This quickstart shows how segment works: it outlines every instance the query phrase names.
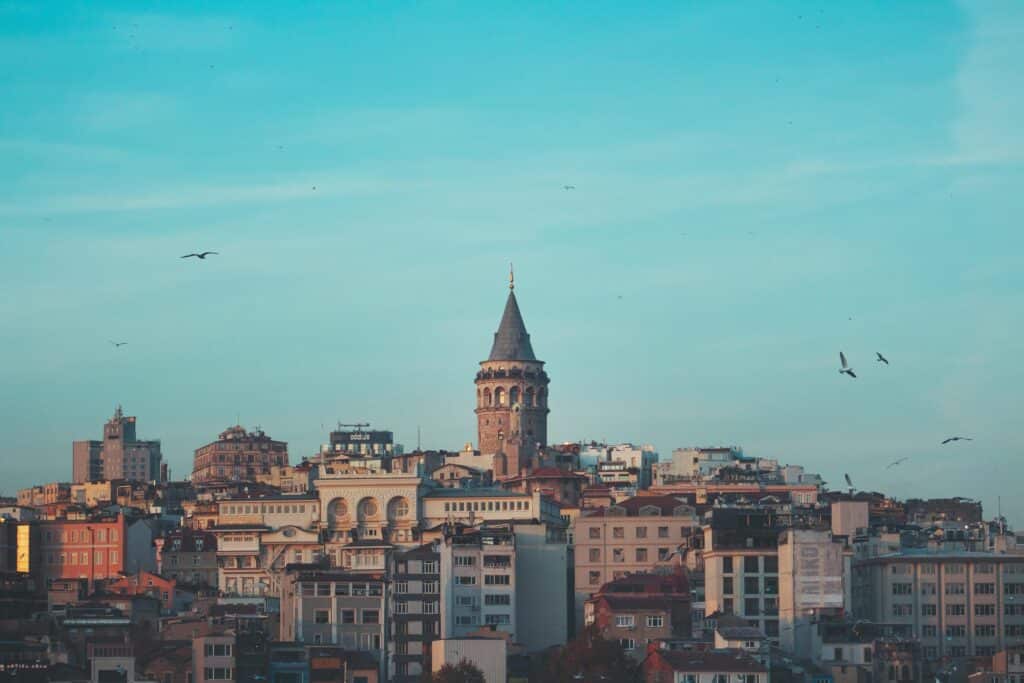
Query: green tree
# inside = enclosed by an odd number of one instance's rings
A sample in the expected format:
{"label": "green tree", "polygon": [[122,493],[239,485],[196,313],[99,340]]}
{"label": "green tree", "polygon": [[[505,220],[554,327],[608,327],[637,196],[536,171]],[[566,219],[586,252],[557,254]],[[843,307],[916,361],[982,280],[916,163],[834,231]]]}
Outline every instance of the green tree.
{"label": "green tree", "polygon": [[639,683],[641,676],[640,668],[634,660],[628,656],[618,642],[603,638],[596,629],[590,628],[562,647],[551,652],[531,673],[530,680],[539,683]]}
{"label": "green tree", "polygon": [[463,659],[456,665],[446,664],[437,671],[432,674],[425,672],[422,678],[423,683],[485,683],[485,678],[483,672],[471,662]]}

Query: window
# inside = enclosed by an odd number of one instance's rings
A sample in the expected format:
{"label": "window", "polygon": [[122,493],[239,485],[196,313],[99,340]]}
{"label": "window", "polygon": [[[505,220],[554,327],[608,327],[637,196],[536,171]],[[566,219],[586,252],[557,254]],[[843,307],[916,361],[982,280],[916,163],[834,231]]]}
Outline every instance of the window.
{"label": "window", "polygon": [[936,595],[936,584],[933,582],[922,582],[920,585],[922,595]]}
{"label": "window", "polygon": [[730,556],[722,558],[722,569],[723,573],[728,574],[733,573],[733,558]]}
{"label": "window", "polygon": [[778,574],[778,558],[776,555],[764,556],[764,573],[774,574]]}
{"label": "window", "polygon": [[316,586],[316,596],[331,596],[331,585],[327,583],[317,583]]}
{"label": "window", "polygon": [[211,667],[206,667],[204,670],[204,674],[205,680],[229,680],[233,679],[233,672],[231,668]]}
{"label": "window", "polygon": [[744,611],[746,616],[755,616],[760,614],[760,600],[757,598],[748,598],[744,600]]}
{"label": "window", "polygon": [[350,591],[350,584],[346,583],[335,583],[335,595],[345,596],[349,595]]}
{"label": "window", "polygon": [[974,607],[975,616],[995,616],[995,604],[976,604]]}
{"label": "window", "polygon": [[485,576],[485,585],[510,585],[510,577],[507,575],[495,575],[489,574]]}
{"label": "window", "polygon": [[995,583],[974,583],[974,594],[979,595],[983,594],[986,595],[990,595],[995,593]]}
{"label": "window", "polygon": [[635,527],[635,537],[638,539],[643,539],[647,538],[647,528],[642,526]]}
{"label": "window", "polygon": [[1004,604],[1004,615],[1009,616],[1020,616],[1024,615],[1024,604]]}
{"label": "window", "polygon": [[760,569],[759,557],[755,556],[744,557],[744,573],[759,573]]}
{"label": "window", "polygon": [[913,583],[904,583],[892,583],[892,595],[910,595],[912,592]]}
{"label": "window", "polygon": [[395,601],[395,614],[404,614],[408,613],[408,602],[402,601]]}
{"label": "window", "polygon": [[456,624],[462,626],[466,626],[475,625],[477,622],[477,617],[474,615],[456,615]]}
{"label": "window", "polygon": [[588,581],[590,585],[596,585],[600,583],[600,571],[589,571]]}
{"label": "window", "polygon": [[589,527],[589,539],[600,539],[600,528],[596,527]]}
{"label": "window", "polygon": [[1004,592],[1008,595],[1013,595],[1024,594],[1024,583],[1006,583],[1004,586]]}
{"label": "window", "polygon": [[937,606],[934,604],[921,604],[921,616],[937,616]]}
{"label": "window", "polygon": [[456,576],[456,583],[459,585],[476,585],[476,576]]}
{"label": "window", "polygon": [[648,628],[663,628],[664,624],[664,616],[648,616],[646,619],[646,624]]}
{"label": "window", "polygon": [[975,637],[995,637],[995,624],[986,624],[982,625],[975,625]]}
{"label": "window", "polygon": [[923,638],[932,638],[937,637],[937,626],[933,625],[924,625],[921,632]]}
{"label": "window", "polygon": [[722,582],[722,590],[723,594],[728,595],[733,594],[734,590],[733,581],[733,577],[723,577]]}
{"label": "window", "polygon": [[645,548],[637,548],[635,551],[635,556],[636,562],[646,562],[648,558],[648,550]]}
{"label": "window", "polygon": [[211,644],[207,643],[204,648],[205,656],[210,657],[215,656],[220,657],[231,656],[232,652],[232,646],[229,644]]}
{"label": "window", "polygon": [[434,614],[438,613],[438,603],[433,601],[426,601],[422,603],[422,605],[424,614]]}
{"label": "window", "polygon": [[362,612],[362,624],[375,624],[379,623],[379,610],[375,609],[363,609]]}
{"label": "window", "polygon": [[355,624],[355,609],[342,609],[342,624]]}
{"label": "window", "polygon": [[96,551],[94,559],[96,565],[102,565],[103,563],[104,553],[101,551]]}
{"label": "window", "polygon": [[315,624],[325,624],[329,623],[329,610],[315,610]]}
{"label": "window", "polygon": [[620,645],[623,649],[628,651],[636,649],[636,644],[634,639],[620,639],[619,641]]}
{"label": "window", "polygon": [[511,623],[510,615],[506,614],[489,614],[485,616],[485,623],[488,625],[507,625]]}
{"label": "window", "polygon": [[657,532],[659,538],[669,538],[669,528],[666,526],[659,526]]}
{"label": "window", "polygon": [[588,557],[590,562],[600,562],[600,549],[594,548],[589,549]]}
{"label": "window", "polygon": [[892,604],[892,612],[893,616],[902,617],[907,616],[911,616],[913,612],[913,608],[912,604]]}
{"label": "window", "polygon": [[1024,625],[1020,624],[1006,624],[1004,632],[1007,637],[1019,637],[1024,636]]}
{"label": "window", "polygon": [[763,593],[769,595],[778,595],[778,577],[764,577],[764,584]]}
{"label": "window", "polygon": [[618,539],[623,539],[625,534],[624,533],[624,527],[613,527],[613,538]]}
{"label": "window", "polygon": [[427,574],[434,574],[438,573],[438,565],[436,561],[426,561],[422,563],[422,573]]}
{"label": "window", "polygon": [[961,603],[955,603],[951,604],[945,604],[945,612],[946,616],[963,616],[965,613],[965,605]]}
{"label": "window", "polygon": [[471,556],[455,556],[455,566],[474,566],[476,557]]}
{"label": "window", "polygon": [[618,628],[633,628],[635,625],[635,617],[632,615],[615,615],[615,626]]}
{"label": "window", "polygon": [[394,589],[396,594],[401,594],[408,593],[408,582],[404,581],[399,581],[394,584]]}
{"label": "window", "polygon": [[434,581],[424,581],[422,585],[422,589],[424,594],[432,594],[438,592],[438,582]]}
{"label": "window", "polygon": [[760,594],[760,581],[758,577],[744,577],[744,594]]}
{"label": "window", "polygon": [[961,638],[966,636],[966,627],[963,625],[950,625],[946,627],[945,632],[947,638]]}
{"label": "window", "polygon": [[952,563],[945,566],[945,574],[951,575],[958,574],[963,574],[965,570],[963,564],[957,563]]}
{"label": "window", "polygon": [[920,573],[923,575],[936,575],[936,565],[931,563],[927,564],[922,564],[920,567]]}
{"label": "window", "polygon": [[659,561],[665,561],[669,559],[670,552],[668,548],[660,547],[662,548],[658,548],[657,555]]}
{"label": "window", "polygon": [[958,582],[953,582],[951,583],[946,583],[944,589],[946,595],[965,595],[965,584]]}
{"label": "window", "polygon": [[511,605],[511,596],[508,594],[488,594],[484,596],[484,604],[489,606],[498,605]]}

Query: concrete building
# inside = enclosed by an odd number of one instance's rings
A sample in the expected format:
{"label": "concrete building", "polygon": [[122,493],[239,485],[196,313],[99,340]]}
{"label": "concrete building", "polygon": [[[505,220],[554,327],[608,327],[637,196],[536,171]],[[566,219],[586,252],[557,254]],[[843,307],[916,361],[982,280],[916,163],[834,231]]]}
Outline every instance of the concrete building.
{"label": "concrete building", "polygon": [[540,520],[556,524],[560,520],[559,507],[550,500],[543,497],[539,490],[531,494],[509,491],[499,487],[447,488],[442,487],[424,491],[421,500],[421,524],[427,530],[447,522],[465,524],[473,526],[488,522]]}
{"label": "concrete building", "polygon": [[[363,430],[362,427],[369,426],[365,424],[353,425],[343,425],[339,422],[338,429],[331,432],[329,438],[329,452],[333,454],[343,454],[363,458],[376,458],[387,459],[403,450],[401,446],[395,447],[393,432],[384,430]],[[355,429],[342,429],[349,426],[355,427]]]}
{"label": "concrete building", "polygon": [[761,629],[770,638],[779,638],[779,580],[778,537],[780,530],[774,526],[774,520],[770,513],[752,508],[717,508],[712,511],[711,522],[704,527],[703,558],[705,577],[705,609],[708,616],[718,613],[738,616]]}
{"label": "concrete building", "polygon": [[441,638],[458,638],[467,636],[485,625],[509,634],[514,640],[517,634],[516,587],[516,554],[515,535],[510,525],[485,525],[479,528],[446,534],[439,548],[440,559],[441,615],[440,624]]}
{"label": "concrete building", "polygon": [[480,369],[476,376],[476,412],[478,424],[478,447],[481,453],[495,454],[494,474],[496,478],[518,475],[523,468],[527,467],[539,449],[547,444],[548,387],[549,379],[544,369],[544,362],[536,359],[514,292],[514,282],[510,279],[510,290],[503,315],[488,358],[480,363]]}
{"label": "concrete building", "polygon": [[390,575],[392,586],[389,643],[389,653],[392,659],[390,670],[396,683],[418,683],[424,671],[431,672],[431,643],[440,636],[441,603],[440,572],[440,543],[431,543],[406,551],[397,551],[391,556]]}
{"label": "concrete building", "polygon": [[744,652],[735,650],[678,650],[654,649],[643,662],[643,672],[645,683],[725,683],[734,681],[740,683],[769,683],[769,673],[765,666]]}
{"label": "concrete building", "polygon": [[828,531],[795,529],[786,529],[781,533],[778,543],[778,590],[777,597],[780,642],[782,649],[804,659],[814,656],[813,632],[815,625],[828,615],[839,616],[849,609],[850,567],[852,553]]}
{"label": "concrete building", "polygon": [[468,661],[483,673],[485,683],[504,683],[508,680],[506,664],[507,658],[507,643],[504,639],[496,638],[466,637],[464,638],[448,638],[435,640],[431,647],[432,671],[436,672],[446,665],[456,666],[462,661]]}
{"label": "concrete building", "polygon": [[617,641],[629,655],[639,660],[646,656],[649,644],[666,639],[689,638],[691,634],[690,595],[689,585],[682,571],[669,574],[636,574],[604,584],[584,605],[584,626],[595,628],[605,639]]}
{"label": "concrete building", "polygon": [[180,584],[196,588],[216,588],[218,584],[217,546],[215,534],[208,532],[184,528],[172,531],[154,540],[158,573],[175,580]]}
{"label": "concrete building", "polygon": [[192,477],[193,484],[201,485],[219,481],[255,482],[258,475],[269,475],[271,466],[288,466],[287,443],[273,440],[260,429],[248,432],[238,424],[222,432],[217,440],[195,450]]}
{"label": "concrete building", "polygon": [[695,535],[699,534],[699,520],[693,507],[669,496],[637,496],[607,508],[584,509],[575,521],[574,540],[574,575],[576,624],[582,624],[584,602],[604,584],[631,574],[646,573],[658,566],[669,566],[680,561],[680,557]]}
{"label": "concrete building", "polygon": [[40,552],[40,572],[43,579],[85,579],[91,587],[97,580],[114,578],[123,572],[147,571],[155,569],[155,557],[152,541],[156,534],[146,519],[127,520],[123,514],[71,520],[66,519],[38,522],[37,526]]}
{"label": "concrete building", "polygon": [[139,440],[136,433],[136,416],[124,416],[119,405],[113,416],[104,426],[102,441],[73,441],[73,483],[104,480],[153,481],[162,480],[162,457],[159,440]]}
{"label": "concrete building", "polygon": [[197,637],[193,641],[192,656],[193,668],[192,681],[201,682],[222,680],[235,681],[236,667],[235,653],[236,637],[234,633],[230,631],[220,633],[210,634]]}
{"label": "concrete building", "polygon": [[387,680],[390,674],[384,667],[388,660],[385,650],[388,617],[386,588],[388,583],[382,574],[354,574],[342,571],[327,570],[311,565],[291,565],[285,570],[282,582],[280,640],[319,645],[324,644],[339,645],[348,650],[357,650],[370,653],[381,667],[382,678]]}
{"label": "concrete building", "polygon": [[896,636],[920,641],[926,659],[991,656],[997,652],[1024,643],[1024,557],[974,552],[940,553],[909,549],[893,553],[855,558],[853,570],[853,610],[855,617],[888,624]]}

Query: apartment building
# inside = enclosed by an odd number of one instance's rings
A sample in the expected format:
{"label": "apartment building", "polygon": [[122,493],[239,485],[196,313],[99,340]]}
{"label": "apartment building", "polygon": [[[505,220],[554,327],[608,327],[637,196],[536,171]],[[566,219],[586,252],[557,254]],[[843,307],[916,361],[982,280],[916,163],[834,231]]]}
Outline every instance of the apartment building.
{"label": "apartment building", "polygon": [[176,580],[180,584],[196,587],[216,587],[218,583],[217,547],[215,534],[207,532],[183,528],[174,530],[154,541],[157,555],[157,571],[167,577]]}
{"label": "apartment building", "polygon": [[431,671],[431,643],[440,636],[441,609],[440,566],[441,559],[439,543],[431,543],[403,552],[396,552],[391,556],[390,573],[392,584],[389,647],[389,652],[392,658],[391,670],[395,683],[417,683],[424,671]]}
{"label": "apartment building", "polygon": [[[348,650],[356,650],[369,653],[381,664],[385,663],[385,646],[387,629],[386,592],[387,583],[383,574],[357,574],[335,570],[327,570],[311,565],[291,565],[284,571],[281,594],[280,640],[310,644],[339,645]],[[387,670],[382,673],[387,679]]]}
{"label": "apartment building", "polygon": [[583,622],[583,605],[588,598],[604,584],[630,574],[649,572],[658,565],[667,565],[680,562],[680,558],[699,532],[699,522],[695,509],[671,496],[637,496],[606,508],[583,509],[575,521],[574,575],[576,624]]}
{"label": "apartment building", "polygon": [[273,440],[260,429],[249,432],[238,424],[227,429],[219,435],[217,440],[195,450],[192,477],[193,482],[200,485],[210,482],[225,481],[255,482],[257,475],[269,475],[271,466],[283,466],[288,464],[287,442]]}
{"label": "apartment building", "polygon": [[[834,538],[829,530],[786,529],[781,532],[778,542],[778,589],[777,601],[779,618],[780,642],[783,649],[803,659],[814,656],[814,638],[811,630],[825,617],[842,615],[851,603],[849,593],[852,552],[841,538]],[[767,596],[763,600],[770,600],[774,596]]]}
{"label": "apartment building", "polygon": [[543,496],[539,490],[529,494],[510,491],[500,487],[486,487],[454,488],[441,487],[425,491],[421,499],[421,519],[423,527],[429,529],[445,523],[460,523],[474,526],[490,522],[527,521],[537,519],[554,523],[561,522],[560,508],[557,504]]}
{"label": "apartment building", "polygon": [[236,677],[236,663],[235,654],[236,636],[232,631],[219,632],[197,637],[193,641],[192,654],[193,672],[191,680],[197,683],[205,683],[209,681],[234,681]]}
{"label": "apartment building", "polygon": [[618,641],[629,655],[637,659],[646,657],[648,645],[664,639],[687,638],[691,635],[690,592],[687,580],[680,570],[672,574],[636,574],[604,584],[585,604],[584,622],[587,627],[594,626],[605,639]]}
{"label": "apartment building", "polygon": [[779,637],[779,576],[778,537],[780,530],[774,526],[774,519],[770,512],[752,508],[722,508],[712,510],[711,522],[703,528],[704,540],[703,558],[705,574],[705,608],[708,615],[718,613],[738,616],[761,629],[770,639]]}
{"label": "apartment building", "polygon": [[1024,644],[1024,557],[976,552],[930,552],[926,550],[904,549],[895,553],[855,558],[853,570],[853,608],[855,617],[888,624],[897,635],[921,641],[925,659],[990,656],[1001,650]]}
{"label": "apartment building", "polygon": [[459,530],[447,535],[439,545],[440,559],[441,615],[440,625],[442,638],[464,638],[485,625],[507,633],[515,640],[517,631],[516,606],[516,552],[515,535],[510,525],[484,525],[477,529]]}

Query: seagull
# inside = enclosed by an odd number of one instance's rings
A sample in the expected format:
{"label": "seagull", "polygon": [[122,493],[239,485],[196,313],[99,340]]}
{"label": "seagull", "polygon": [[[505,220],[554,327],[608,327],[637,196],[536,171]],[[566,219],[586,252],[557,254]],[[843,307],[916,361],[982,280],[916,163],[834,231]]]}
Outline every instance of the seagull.
{"label": "seagull", "polygon": [[904,457],[894,461],[887,466],[886,469],[889,469],[896,466],[909,459],[908,457]]}
{"label": "seagull", "polygon": [[573,185],[564,185],[563,188],[565,190],[574,190],[577,188]]}
{"label": "seagull", "polygon": [[109,342],[117,348],[119,347],[127,344],[127,342],[119,342],[112,340],[108,340]]}
{"label": "seagull", "polygon": [[961,441],[972,441],[972,438],[958,436],[955,436],[944,439],[941,443],[945,445],[952,442]]}
{"label": "seagull", "polygon": [[881,362],[887,365],[889,364],[889,362],[880,352],[876,352],[877,359],[877,362]]}
{"label": "seagull", "polygon": [[848,366],[846,358],[843,352],[840,352],[840,357],[842,366],[843,367],[839,370],[840,374],[844,374],[848,375],[853,378],[856,378],[856,375],[850,367]]}
{"label": "seagull", "polygon": [[200,253],[192,253],[181,256],[182,259],[193,257],[199,258],[201,260],[205,260],[208,255],[217,255],[218,252],[209,251],[205,251]]}

